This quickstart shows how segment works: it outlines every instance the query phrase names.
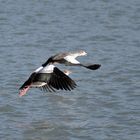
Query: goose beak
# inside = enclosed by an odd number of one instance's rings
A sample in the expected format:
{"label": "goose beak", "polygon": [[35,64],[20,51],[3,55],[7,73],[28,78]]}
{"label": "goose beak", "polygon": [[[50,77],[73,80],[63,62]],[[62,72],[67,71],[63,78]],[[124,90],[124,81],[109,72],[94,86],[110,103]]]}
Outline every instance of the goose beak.
{"label": "goose beak", "polygon": [[81,50],[80,52],[81,56],[87,56],[87,53],[85,51]]}

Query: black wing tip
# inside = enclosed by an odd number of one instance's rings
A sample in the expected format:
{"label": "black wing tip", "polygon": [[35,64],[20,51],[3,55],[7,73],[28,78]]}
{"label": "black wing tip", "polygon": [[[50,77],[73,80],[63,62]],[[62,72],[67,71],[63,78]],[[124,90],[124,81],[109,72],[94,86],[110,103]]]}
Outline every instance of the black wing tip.
{"label": "black wing tip", "polygon": [[101,64],[96,64],[87,66],[85,67],[92,70],[96,70],[99,69],[101,66]]}
{"label": "black wing tip", "polygon": [[76,83],[68,76],[56,67],[54,69],[54,75],[53,73],[52,77],[49,82],[49,85],[58,90],[67,90],[71,91],[72,90],[76,87]]}

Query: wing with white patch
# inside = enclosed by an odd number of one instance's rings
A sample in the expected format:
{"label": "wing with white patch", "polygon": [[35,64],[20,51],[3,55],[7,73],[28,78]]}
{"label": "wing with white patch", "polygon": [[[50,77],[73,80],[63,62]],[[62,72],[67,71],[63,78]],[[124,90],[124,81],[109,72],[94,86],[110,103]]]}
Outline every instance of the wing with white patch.
{"label": "wing with white patch", "polygon": [[70,63],[75,64],[80,64],[80,62],[75,59],[76,58],[70,55],[63,58]]}

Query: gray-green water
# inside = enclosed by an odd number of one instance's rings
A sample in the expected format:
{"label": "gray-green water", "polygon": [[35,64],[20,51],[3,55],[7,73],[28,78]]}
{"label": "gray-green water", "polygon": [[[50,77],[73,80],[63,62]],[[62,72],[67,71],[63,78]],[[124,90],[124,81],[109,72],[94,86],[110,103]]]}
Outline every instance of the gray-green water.
{"label": "gray-green water", "polygon": [[[89,140],[136,140],[140,139],[140,0],[49,0],[1,0],[0,3],[0,76],[0,139],[3,140]],[[88,53],[88,57],[78,58],[83,62],[101,63],[102,67],[97,71],[90,71],[84,68],[66,67],[74,72],[70,76],[77,82],[78,86],[74,91],[70,92],[60,91],[57,93],[43,93],[37,89],[31,89],[26,96],[18,98],[18,89],[30,74],[34,70],[38,67],[50,56],[58,52],[78,50],[85,49]]]}

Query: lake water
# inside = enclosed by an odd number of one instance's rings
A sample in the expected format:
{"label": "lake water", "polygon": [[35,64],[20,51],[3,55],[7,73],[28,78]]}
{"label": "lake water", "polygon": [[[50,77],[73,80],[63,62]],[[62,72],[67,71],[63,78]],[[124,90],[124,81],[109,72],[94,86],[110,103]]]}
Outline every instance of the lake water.
{"label": "lake water", "polygon": [[[0,65],[1,69],[0,76],[0,139],[3,140],[89,140],[136,140],[140,139],[140,0],[111,0],[45,0],[0,0]],[[19,98],[18,93],[18,89],[28,77],[31,73],[52,55],[59,52],[81,50],[86,50],[88,56],[77,58],[84,63],[98,63],[103,66],[97,71],[91,71],[84,68],[72,67],[67,67],[57,66],[61,68],[69,69],[74,72],[70,76],[78,85],[76,89],[70,92],[63,91],[59,91],[55,93],[44,93],[38,89],[31,89],[26,96]]]}

